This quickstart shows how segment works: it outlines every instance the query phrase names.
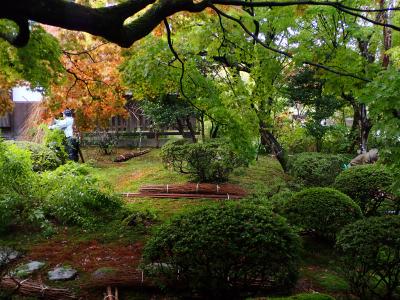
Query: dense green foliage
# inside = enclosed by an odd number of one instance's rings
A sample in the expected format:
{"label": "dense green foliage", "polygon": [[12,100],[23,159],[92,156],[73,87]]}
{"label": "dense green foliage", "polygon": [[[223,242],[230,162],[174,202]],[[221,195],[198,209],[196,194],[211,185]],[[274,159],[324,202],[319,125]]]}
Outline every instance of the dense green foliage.
{"label": "dense green foliage", "polygon": [[312,152],[306,152],[292,156],[289,161],[289,172],[302,184],[306,186],[330,186],[334,181],[336,177],[343,169],[343,165],[348,163],[349,159],[345,155],[337,154],[327,154]]}
{"label": "dense green foliage", "polygon": [[[280,289],[288,290],[296,281],[298,269],[298,256],[300,245],[298,237],[287,225],[284,219],[259,206],[230,203],[216,206],[209,206],[180,215],[161,227],[149,241],[144,250],[144,261],[154,274],[165,276],[173,282],[179,277],[178,283],[190,289],[215,298],[225,297],[229,295],[237,297],[237,292],[241,290],[258,289]],[[255,280],[260,284],[255,287],[251,285]]]}
{"label": "dense green foliage", "polygon": [[335,188],[350,196],[358,204],[365,215],[373,215],[377,214],[379,208],[384,201],[389,197],[388,193],[393,181],[393,178],[391,173],[385,166],[377,164],[371,164],[369,165],[365,165],[352,167],[344,171],[337,176],[334,184]]}
{"label": "dense green foliage", "polygon": [[341,253],[342,263],[341,267],[346,277],[350,284],[352,291],[362,299],[397,299],[400,295],[400,238],[399,234],[400,228],[400,216],[386,216],[382,217],[373,217],[358,221],[345,227],[338,236],[337,241],[337,246]]}
{"label": "dense green foliage", "polygon": [[31,154],[32,167],[34,171],[39,172],[56,169],[57,167],[61,165],[61,161],[54,151],[42,144],[32,142],[22,141],[17,141],[13,143],[15,143],[19,148],[28,150]]}
{"label": "dense green foliage", "polygon": [[140,106],[146,116],[150,118],[153,122],[157,130],[167,127],[171,127],[178,128],[180,122],[185,125],[186,118],[194,117],[196,115],[196,111],[186,102],[182,99],[179,99],[177,95],[162,95],[153,100],[144,100],[140,102]]}
{"label": "dense green foliage", "polygon": [[18,224],[21,222],[26,222],[29,214],[29,210],[33,209],[37,205],[35,197],[35,186],[38,179],[36,175],[32,170],[32,165],[29,152],[23,150],[12,144],[7,144],[0,140],[0,217],[0,231],[4,231],[9,226]]}
{"label": "dense green foliage", "polygon": [[358,205],[346,195],[332,188],[307,188],[293,195],[284,205],[283,215],[287,217],[288,221],[292,224],[297,226],[302,230],[323,237],[334,240],[335,236],[344,226],[353,222],[361,218],[362,214]]}
{"label": "dense green foliage", "polygon": [[180,140],[164,145],[161,153],[162,159],[166,166],[171,168],[176,171],[181,173],[188,174],[195,180],[203,182],[219,182],[226,181],[229,175],[235,168],[246,164],[246,161],[232,150],[225,140],[212,139],[203,143],[190,143],[184,140]]}
{"label": "dense green foliage", "polygon": [[393,66],[381,72],[367,87],[363,92],[363,101],[369,104],[369,111],[375,123],[375,129],[379,131],[379,138],[383,144],[380,150],[380,155],[391,168],[396,175],[394,178],[392,189],[395,194],[400,195],[400,142],[399,138],[400,118],[400,112],[398,108],[400,107],[400,98],[398,92],[400,85],[400,77],[398,68],[400,60],[398,55],[399,51],[398,46],[393,49],[393,53],[397,55],[397,68]]}
{"label": "dense green foliage", "polygon": [[86,166],[69,163],[59,167],[53,171],[46,171],[42,173],[37,173],[33,171],[30,152],[12,143],[5,143],[0,140],[0,196],[0,213],[2,217],[0,223],[0,231],[4,231],[11,226],[29,226],[49,234],[52,230],[50,221],[65,225],[75,225],[89,227],[94,226],[100,221],[107,220],[114,214],[119,212],[123,204],[120,199],[108,189],[102,186],[94,177],[90,175]]}
{"label": "dense green foliage", "polygon": [[329,131],[330,127],[322,124],[324,121],[333,115],[335,111],[339,108],[341,104],[334,95],[323,95],[323,91],[325,80],[316,77],[316,71],[311,68],[299,68],[296,74],[289,76],[286,90],[289,100],[293,106],[300,103],[307,108],[307,114],[309,118],[308,122],[306,122],[305,127],[309,135],[315,139],[317,151],[322,151],[322,142],[325,134]]}
{"label": "dense green foliage", "polygon": [[57,156],[63,165],[67,161],[68,155],[65,146],[67,142],[66,140],[65,133],[60,130],[56,130],[58,129],[52,130],[48,129],[46,125],[41,125],[41,129],[45,132],[44,139],[44,145],[56,153]]}
{"label": "dense green foliage", "polygon": [[89,175],[89,171],[87,166],[70,162],[60,167],[52,172],[45,172],[42,176],[41,184],[45,189],[45,193],[43,205],[43,209],[46,216],[60,224],[65,225],[76,225],[89,227],[96,224],[99,221],[107,221],[121,208],[122,202],[118,197],[109,190],[102,188],[95,178]]}

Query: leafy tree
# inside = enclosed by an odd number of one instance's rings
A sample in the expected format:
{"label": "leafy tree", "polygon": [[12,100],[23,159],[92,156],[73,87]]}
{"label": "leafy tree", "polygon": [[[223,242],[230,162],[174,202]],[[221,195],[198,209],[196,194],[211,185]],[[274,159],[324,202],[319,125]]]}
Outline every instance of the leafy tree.
{"label": "leafy tree", "polygon": [[[13,106],[9,94],[9,90],[17,84],[29,84],[32,89],[36,89],[44,93],[48,92],[51,85],[59,83],[63,76],[63,68],[60,62],[61,50],[58,41],[52,36],[44,31],[41,26],[35,24],[31,26],[32,37],[24,48],[15,48],[0,38],[0,115],[3,115],[6,111],[11,111]],[[0,20],[0,31],[12,31],[13,25],[11,22]]]}
{"label": "leafy tree", "polygon": [[152,121],[157,130],[168,127],[175,127],[180,133],[184,138],[185,136],[184,130],[186,125],[189,130],[192,141],[196,142],[195,130],[192,125],[191,120],[192,117],[196,116],[195,111],[188,103],[178,98],[178,95],[165,95],[157,98],[153,101],[149,100],[140,101],[140,105],[145,115],[149,117]]}
{"label": "leafy tree", "polygon": [[286,88],[289,99],[292,103],[298,103],[307,107],[309,119],[305,125],[309,134],[315,138],[317,151],[320,152],[322,148],[323,137],[329,129],[329,126],[323,123],[327,119],[332,116],[335,111],[340,107],[340,102],[332,95],[323,95],[324,80],[315,77],[315,71],[309,68],[300,68],[294,75],[290,76]]}

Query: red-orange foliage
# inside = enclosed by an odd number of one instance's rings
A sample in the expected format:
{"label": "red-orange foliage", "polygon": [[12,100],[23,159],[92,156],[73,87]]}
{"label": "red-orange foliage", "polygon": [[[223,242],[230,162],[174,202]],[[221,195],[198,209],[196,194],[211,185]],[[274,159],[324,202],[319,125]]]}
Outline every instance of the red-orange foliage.
{"label": "red-orange foliage", "polygon": [[122,62],[121,49],[117,46],[94,38],[84,33],[65,31],[60,31],[58,35],[64,50],[63,53],[62,62],[67,73],[66,79],[63,84],[53,86],[51,96],[47,98],[44,104],[47,109],[46,117],[58,116],[65,108],[75,109],[77,125],[80,130],[88,130],[98,127],[107,128],[111,116],[126,116],[127,112],[124,106],[125,102],[124,95],[124,91],[120,83],[120,76],[118,70],[118,65]]}

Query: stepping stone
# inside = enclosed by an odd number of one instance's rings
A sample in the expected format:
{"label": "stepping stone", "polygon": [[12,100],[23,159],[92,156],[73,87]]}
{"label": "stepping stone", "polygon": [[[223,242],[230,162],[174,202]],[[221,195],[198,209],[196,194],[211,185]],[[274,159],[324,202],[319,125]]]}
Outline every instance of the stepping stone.
{"label": "stepping stone", "polygon": [[14,276],[22,278],[30,275],[36,271],[40,270],[41,268],[45,266],[45,263],[38,261],[32,261],[28,263],[17,267],[14,271],[11,272]]}
{"label": "stepping stone", "polygon": [[0,247],[0,265],[6,264],[16,259],[22,255],[18,252],[10,248],[6,247]]}
{"label": "stepping stone", "polygon": [[58,267],[48,272],[49,281],[50,280],[54,281],[61,280],[71,280],[75,278],[77,274],[77,270],[67,267]]}
{"label": "stepping stone", "polygon": [[103,267],[98,269],[91,274],[92,278],[96,279],[100,279],[105,278],[112,276],[116,276],[115,275],[118,271],[117,269],[110,267]]}

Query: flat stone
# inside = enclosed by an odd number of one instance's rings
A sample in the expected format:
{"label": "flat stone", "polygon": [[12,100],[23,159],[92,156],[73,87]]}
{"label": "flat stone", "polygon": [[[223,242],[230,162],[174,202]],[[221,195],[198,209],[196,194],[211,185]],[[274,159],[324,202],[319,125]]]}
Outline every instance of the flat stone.
{"label": "flat stone", "polygon": [[30,275],[36,271],[40,270],[44,265],[45,267],[45,263],[38,261],[32,261],[23,265],[18,266],[15,270],[11,272],[14,276],[19,277],[26,277]]}
{"label": "flat stone", "polygon": [[118,270],[114,268],[110,267],[104,267],[96,270],[91,274],[92,278],[96,279],[100,279],[105,278],[112,276],[115,276]]}
{"label": "flat stone", "polygon": [[49,281],[50,280],[54,281],[61,280],[71,280],[75,278],[77,274],[77,270],[71,268],[65,267],[58,267],[48,272]]}
{"label": "flat stone", "polygon": [[10,262],[16,259],[22,255],[18,252],[10,248],[6,247],[0,247],[0,265],[9,263]]}

